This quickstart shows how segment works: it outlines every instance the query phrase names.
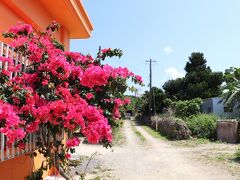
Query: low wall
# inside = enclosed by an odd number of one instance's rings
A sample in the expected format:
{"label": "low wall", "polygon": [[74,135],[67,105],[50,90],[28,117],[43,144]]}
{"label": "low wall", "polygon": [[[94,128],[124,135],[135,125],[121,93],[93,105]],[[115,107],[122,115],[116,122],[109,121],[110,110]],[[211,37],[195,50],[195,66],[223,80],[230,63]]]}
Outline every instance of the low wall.
{"label": "low wall", "polygon": [[238,131],[238,124],[239,124],[237,120],[219,120],[217,123],[217,139],[224,142],[231,143],[237,143],[239,138]]}
{"label": "low wall", "polygon": [[7,160],[0,163],[0,179],[3,180],[25,180],[25,177],[29,175],[32,171],[33,167],[33,163],[31,158],[30,157],[25,155],[21,155],[12,159]]}

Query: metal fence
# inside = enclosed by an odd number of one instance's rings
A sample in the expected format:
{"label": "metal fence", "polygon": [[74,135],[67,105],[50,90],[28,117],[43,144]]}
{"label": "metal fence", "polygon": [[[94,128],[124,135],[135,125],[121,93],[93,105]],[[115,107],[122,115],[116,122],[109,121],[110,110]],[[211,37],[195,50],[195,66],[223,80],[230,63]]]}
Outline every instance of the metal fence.
{"label": "metal fence", "polygon": [[6,136],[4,134],[0,133],[1,135],[1,146],[0,157],[0,162],[3,161],[13,158],[17,156],[19,156],[26,153],[31,152],[36,149],[36,134],[29,134],[28,136],[29,140],[27,141],[25,145],[25,149],[23,150],[22,151],[19,147],[15,147],[15,144],[14,144],[10,147],[6,145]]}
{"label": "metal fence", "polygon": [[[21,64],[20,68],[20,72],[26,72],[26,68],[29,64],[29,60],[24,56],[19,53],[15,52],[13,47],[12,47],[5,43],[1,42],[0,43],[0,56],[3,57],[9,58],[13,59],[14,66]],[[0,69],[2,70],[6,70],[8,67],[8,63],[6,62],[1,62],[0,60]],[[18,75],[18,73],[16,72],[10,74],[10,80],[13,77]]]}
{"label": "metal fence", "polygon": [[[36,150],[36,144],[38,137],[39,139],[39,134],[37,133],[31,133],[27,135],[27,141],[25,145],[25,149],[21,150],[20,148],[16,146],[16,142],[10,147],[6,144],[7,138],[3,133],[0,133],[0,162],[4,161],[29,152]],[[14,52],[14,48],[5,43],[1,42],[0,43],[0,56],[2,57],[11,58],[13,61],[14,66],[16,66],[20,65],[20,72],[26,72],[26,68],[29,64],[29,60],[25,57],[19,53]],[[0,61],[0,71],[5,70],[7,70],[9,63]],[[18,75],[18,74],[19,73],[15,72],[10,74],[10,79]]]}
{"label": "metal fence", "polygon": [[[52,139],[53,137],[52,136],[48,134],[47,129],[43,127],[40,127],[38,132],[36,133],[31,133],[27,134],[27,138],[26,136],[27,141],[25,144],[25,149],[21,149],[15,145],[17,144],[15,143],[10,147],[6,144],[7,138],[3,133],[0,133],[0,162],[28,153],[34,151],[37,147],[36,143],[39,142],[45,142],[49,139],[46,138],[48,138]],[[1,42],[0,43],[0,57],[12,58],[14,66],[16,66],[20,65],[20,71],[18,72],[26,72],[26,68],[30,63],[28,59],[19,53],[14,52],[14,48],[5,43]],[[0,61],[0,72],[3,70],[7,70],[8,66],[8,64],[9,63]],[[62,130],[61,134],[60,134],[55,137],[57,141],[62,141],[64,138],[64,130]],[[14,77],[19,75],[19,73],[15,72],[10,74],[10,79]]]}
{"label": "metal fence", "polygon": [[[10,147],[6,145],[7,137],[2,133],[0,133],[0,157],[0,161],[2,161],[13,158],[22,154],[35,150],[36,146],[36,134],[29,134],[28,137],[28,142],[26,142],[25,148],[24,150],[20,150],[20,148],[15,146],[15,144],[14,144]],[[20,68],[20,72],[26,72],[26,67],[27,67],[29,63],[28,59],[20,54],[15,52],[13,47],[12,47],[5,43],[1,42],[0,43],[0,56],[2,57],[11,58],[13,61],[14,66],[21,64]],[[4,62],[0,61],[0,71],[5,70],[7,70],[9,64],[7,63],[9,62]],[[16,72],[10,74],[10,79],[18,75],[18,73]]]}

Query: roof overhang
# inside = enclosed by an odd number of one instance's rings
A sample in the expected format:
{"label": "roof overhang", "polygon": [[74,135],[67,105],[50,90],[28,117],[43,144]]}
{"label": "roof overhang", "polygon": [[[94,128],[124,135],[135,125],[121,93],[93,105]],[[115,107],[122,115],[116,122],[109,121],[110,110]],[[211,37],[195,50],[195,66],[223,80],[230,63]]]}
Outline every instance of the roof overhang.
{"label": "roof overhang", "polygon": [[70,34],[70,38],[73,39],[89,38],[93,29],[93,26],[91,22],[81,1],[82,0],[40,0],[41,3],[51,15],[54,19],[66,28],[67,28]]}

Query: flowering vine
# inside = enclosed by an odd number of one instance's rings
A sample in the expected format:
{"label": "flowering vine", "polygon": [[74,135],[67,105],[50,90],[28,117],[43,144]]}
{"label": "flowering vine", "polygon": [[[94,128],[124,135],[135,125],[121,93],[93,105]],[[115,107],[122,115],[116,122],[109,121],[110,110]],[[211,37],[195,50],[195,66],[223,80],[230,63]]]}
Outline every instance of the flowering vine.
{"label": "flowering vine", "polygon": [[[118,49],[113,49],[109,48],[101,50],[95,59],[89,55],[84,55],[80,53],[64,51],[63,46],[54,39],[52,35],[60,26],[55,22],[48,26],[45,32],[36,33],[31,26],[27,24],[19,23],[15,26],[10,28],[4,36],[12,39],[11,46],[14,46],[16,52],[28,58],[30,63],[26,68],[26,72],[20,72],[20,68],[23,64],[14,65],[14,59],[2,57],[0,59],[1,63],[8,63],[8,67],[0,72],[0,132],[7,136],[7,144],[12,145],[13,143],[20,148],[24,148],[24,143],[29,140],[28,134],[36,132],[39,136],[37,144],[38,151],[47,157],[47,166],[51,167],[53,164],[53,158],[62,165],[67,162],[74,150],[80,143],[79,137],[85,137],[91,143],[102,143],[107,146],[111,144],[112,138],[111,128],[115,125],[115,119],[120,117],[119,109],[123,106],[130,103],[129,99],[124,99],[123,93],[127,90],[126,80],[129,79],[136,83],[142,84],[142,80],[140,76],[135,75],[126,68],[114,68],[106,64],[99,63],[109,57],[117,56],[122,57],[122,51]],[[58,138],[61,134],[63,129],[68,135],[66,144]],[[17,72],[17,75],[10,79],[9,75]],[[31,155],[36,155],[33,151]]]}

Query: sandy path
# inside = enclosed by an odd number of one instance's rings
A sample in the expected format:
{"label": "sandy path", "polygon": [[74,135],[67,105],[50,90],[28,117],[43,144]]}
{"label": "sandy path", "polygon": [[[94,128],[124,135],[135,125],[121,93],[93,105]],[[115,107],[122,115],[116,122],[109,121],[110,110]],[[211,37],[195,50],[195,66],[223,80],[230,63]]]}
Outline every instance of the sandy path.
{"label": "sandy path", "polygon": [[147,141],[144,145],[139,142],[131,127],[131,123],[127,120],[124,125],[124,132],[126,136],[127,144],[123,147],[117,147],[113,149],[113,152],[96,145],[95,146],[82,144],[77,150],[77,154],[85,155],[89,155],[97,151],[101,154],[96,158],[103,163],[103,166],[113,169],[113,172],[117,178],[113,179],[130,180],[225,180],[238,179],[230,175],[227,171],[209,165],[203,164],[192,159],[189,155],[191,150],[188,150],[171,145],[164,141],[154,138],[144,131],[140,126],[136,126],[137,130],[145,137]]}

